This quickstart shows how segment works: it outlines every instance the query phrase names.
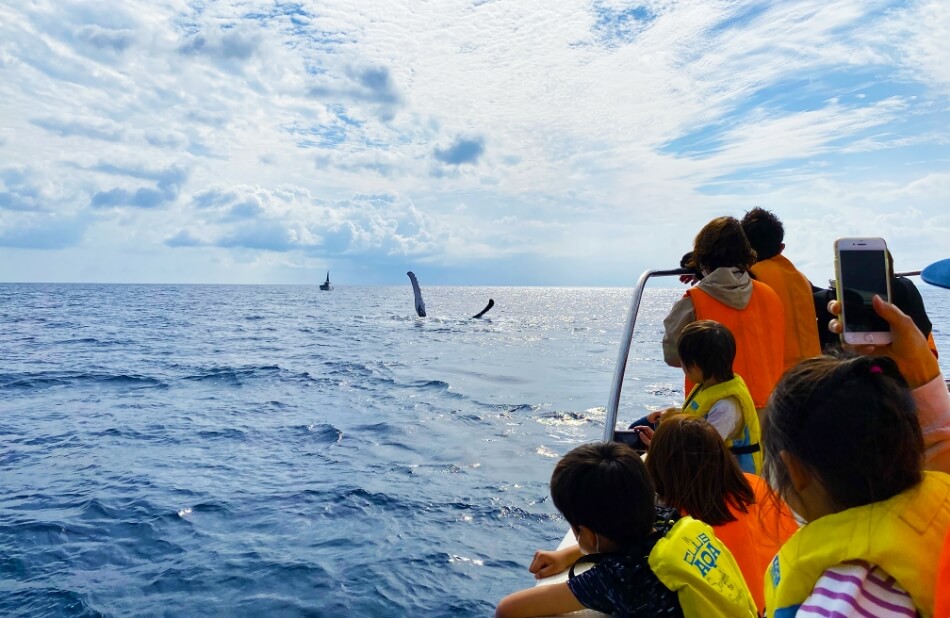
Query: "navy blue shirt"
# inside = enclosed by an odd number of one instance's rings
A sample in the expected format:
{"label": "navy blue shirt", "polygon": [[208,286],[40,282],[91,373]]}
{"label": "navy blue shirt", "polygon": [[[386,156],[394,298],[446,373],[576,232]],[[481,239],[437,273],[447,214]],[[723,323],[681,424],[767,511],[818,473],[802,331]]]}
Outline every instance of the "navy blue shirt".
{"label": "navy blue shirt", "polygon": [[633,618],[659,617],[682,618],[683,614],[676,594],[661,583],[648,565],[648,556],[656,542],[668,532],[678,515],[670,509],[658,509],[656,531],[635,547],[613,553],[596,554],[582,558],[577,562],[595,562],[594,566],[585,572],[576,575],[572,574],[567,583],[575,598],[585,607],[608,614]]}

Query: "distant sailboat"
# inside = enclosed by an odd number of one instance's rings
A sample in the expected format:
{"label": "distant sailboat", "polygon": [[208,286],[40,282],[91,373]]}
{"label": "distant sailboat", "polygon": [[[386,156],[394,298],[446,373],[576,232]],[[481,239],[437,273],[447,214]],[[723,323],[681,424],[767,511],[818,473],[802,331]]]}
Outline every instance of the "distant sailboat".
{"label": "distant sailboat", "polygon": [[327,274],[325,282],[319,285],[320,290],[328,291],[333,289],[333,287],[331,283],[330,284],[329,273],[328,271]]}

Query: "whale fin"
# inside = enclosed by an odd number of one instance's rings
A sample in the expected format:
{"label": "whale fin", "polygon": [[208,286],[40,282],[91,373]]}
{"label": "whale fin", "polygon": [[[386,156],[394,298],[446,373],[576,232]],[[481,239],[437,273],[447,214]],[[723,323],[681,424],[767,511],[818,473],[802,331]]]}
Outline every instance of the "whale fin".
{"label": "whale fin", "polygon": [[482,311],[477,314],[473,316],[473,319],[479,319],[491,309],[494,305],[494,300],[490,298],[487,305]]}
{"label": "whale fin", "polygon": [[420,288],[415,274],[411,271],[407,272],[407,273],[412,285],[414,295],[415,309],[419,317],[426,317],[426,313],[424,301],[423,301]]}

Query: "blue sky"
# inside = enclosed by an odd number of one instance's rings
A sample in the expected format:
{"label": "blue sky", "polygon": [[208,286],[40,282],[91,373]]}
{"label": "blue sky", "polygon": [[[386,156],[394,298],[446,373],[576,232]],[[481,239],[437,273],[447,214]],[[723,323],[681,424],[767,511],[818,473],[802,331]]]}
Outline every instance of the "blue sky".
{"label": "blue sky", "polygon": [[939,0],[892,2],[861,0],[760,2],[575,0],[323,2],[158,0],[114,2],[39,0],[0,3],[0,281],[315,283],[329,270],[336,284],[406,283],[405,270],[415,270],[424,284],[631,285],[644,268],[674,266],[700,227],[712,217],[763,205],[785,221],[787,255],[817,282],[830,277],[833,239],[845,235],[885,236],[902,271],[948,257],[950,212],[950,4]]}

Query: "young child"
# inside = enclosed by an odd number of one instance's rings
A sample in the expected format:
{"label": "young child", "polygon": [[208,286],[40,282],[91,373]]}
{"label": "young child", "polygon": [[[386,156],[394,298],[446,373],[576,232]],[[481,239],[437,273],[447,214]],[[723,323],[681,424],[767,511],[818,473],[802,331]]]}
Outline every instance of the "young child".
{"label": "young child", "polygon": [[[842,359],[827,356],[805,360],[783,376],[770,400],[763,429],[766,475],[775,490],[799,516],[808,522],[784,544],[766,573],[765,601],[769,616],[815,617],[820,616],[932,616],[937,582],[939,547],[950,526],[950,476],[937,472],[924,472],[925,438],[920,424],[923,413],[893,359],[885,357],[861,357]],[[895,331],[894,353],[900,356],[903,335],[907,331]],[[924,346],[923,336],[914,328],[913,336]]]}
{"label": "young child", "polygon": [[[696,384],[687,396],[681,412],[705,418],[723,439],[744,472],[758,475],[762,467],[759,418],[755,406],[742,378],[733,372],[732,367],[736,352],[736,345],[732,333],[723,324],[710,320],[700,320],[691,323],[684,328],[676,345],[686,378]],[[653,431],[640,427],[642,440],[648,444]],[[653,413],[645,418],[650,422],[654,422],[660,417],[660,413]],[[662,414],[676,410],[672,409]]]}
{"label": "young child", "polygon": [[[554,504],[568,522],[579,544],[562,552],[544,553],[565,562],[586,553],[593,567],[570,578],[567,582],[533,587],[508,595],[498,605],[495,617],[512,618],[555,615],[589,608],[606,613],[625,616],[756,616],[755,607],[735,560],[708,526],[687,516],[679,519],[672,509],[657,510],[654,504],[654,489],[641,459],[629,446],[614,442],[583,445],[569,452],[557,465],[551,478],[551,493]],[[531,566],[533,573],[543,568],[540,551]]]}
{"label": "young child", "polygon": [[665,417],[652,438],[645,464],[657,493],[658,501],[711,526],[717,536],[735,557],[760,612],[764,610],[763,577],[773,557],[787,540],[799,527],[787,505],[770,493],[764,479],[753,474],[743,473],[715,429],[701,417],[677,413]]}

